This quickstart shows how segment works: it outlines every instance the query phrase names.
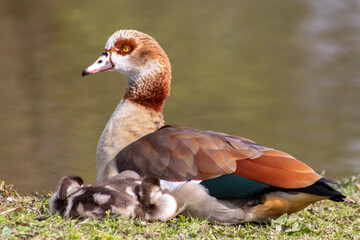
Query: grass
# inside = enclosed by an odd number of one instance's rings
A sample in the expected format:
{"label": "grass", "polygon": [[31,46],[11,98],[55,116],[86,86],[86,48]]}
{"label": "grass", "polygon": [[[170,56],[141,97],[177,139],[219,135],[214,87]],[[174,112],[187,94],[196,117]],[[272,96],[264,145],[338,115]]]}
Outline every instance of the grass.
{"label": "grass", "polygon": [[0,238],[9,239],[113,239],[223,239],[231,238],[244,239],[360,239],[360,192],[359,177],[353,177],[341,181],[340,191],[349,197],[344,203],[337,203],[330,201],[319,202],[296,214],[284,215],[271,223],[262,225],[254,224],[248,224],[225,226],[214,224],[210,224],[206,221],[189,217],[179,216],[167,222],[147,221],[132,218],[116,219],[107,218],[103,221],[89,220],[73,220],[54,215],[47,218],[50,213],[48,209],[48,201],[51,194],[42,195],[36,194],[28,196],[20,196],[12,186],[0,181]]}

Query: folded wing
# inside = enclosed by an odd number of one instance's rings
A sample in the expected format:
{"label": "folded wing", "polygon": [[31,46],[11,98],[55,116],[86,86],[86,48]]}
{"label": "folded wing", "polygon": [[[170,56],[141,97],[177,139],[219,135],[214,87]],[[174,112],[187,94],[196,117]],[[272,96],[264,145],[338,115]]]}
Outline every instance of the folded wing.
{"label": "folded wing", "polygon": [[182,181],[194,179],[203,180],[212,179],[227,174],[233,174],[273,186],[284,188],[299,188],[309,186],[321,178],[310,167],[287,154],[258,144],[248,139],[210,131],[201,131],[189,128],[176,126],[171,126],[167,125],[154,132],[143,137],[123,149],[115,158],[115,163],[119,172],[126,170],[132,170],[137,172],[142,175],[153,175],[169,181]]}

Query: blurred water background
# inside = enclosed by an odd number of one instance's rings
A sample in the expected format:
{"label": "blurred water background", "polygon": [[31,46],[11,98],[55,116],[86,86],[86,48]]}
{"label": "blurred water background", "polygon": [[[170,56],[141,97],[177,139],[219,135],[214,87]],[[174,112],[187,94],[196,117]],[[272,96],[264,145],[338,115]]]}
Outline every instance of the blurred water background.
{"label": "blurred water background", "polygon": [[220,131],[249,138],[259,143],[288,152],[329,177],[338,179],[360,173],[360,0],[344,0],[290,1],[286,0],[178,1],[128,1],[110,0],[106,1],[2,0],[0,4],[0,115],[0,179],[12,184],[23,193],[53,191],[62,176],[72,172],[82,176],[86,182],[95,182],[95,153],[98,139],[108,119],[124,93],[125,81],[120,74],[109,72],[82,78],[81,71],[96,60],[102,51],[108,37],[117,29],[136,29],[147,33],[157,39],[169,56],[173,67],[172,91],[164,111],[166,122],[206,130]]}

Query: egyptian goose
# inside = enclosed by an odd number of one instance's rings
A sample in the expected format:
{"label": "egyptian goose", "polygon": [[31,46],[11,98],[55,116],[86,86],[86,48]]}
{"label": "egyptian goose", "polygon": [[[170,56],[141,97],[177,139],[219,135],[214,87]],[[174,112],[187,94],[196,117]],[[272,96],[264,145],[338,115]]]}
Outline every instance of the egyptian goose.
{"label": "egyptian goose", "polygon": [[125,171],[110,180],[96,185],[83,185],[83,181],[79,176],[73,175],[65,176],[60,182],[59,188],[52,196],[49,201],[49,207],[52,214],[56,214],[63,215],[68,218],[76,218],[83,217],[97,219],[102,219],[106,217],[108,212],[111,217],[115,216],[126,217],[138,217],[144,219],[168,220],[176,215],[178,208],[175,198],[165,190],[161,189],[159,177],[146,177],[141,179],[139,175],[131,171]]}
{"label": "egyptian goose", "polygon": [[310,204],[323,199],[330,199],[334,201],[342,201],[346,197],[328,185],[336,182],[315,173],[310,167],[286,153],[266,147],[244,138],[211,131],[202,131],[180,126],[164,125],[162,110],[165,100],[170,93],[171,67],[167,55],[157,42],[149,35],[133,30],[121,30],[114,33],[107,41],[103,53],[94,63],[82,72],[83,76],[104,71],[117,71],[126,77],[127,84],[125,94],[107,124],[98,142],[96,158],[96,168],[97,182],[102,182],[124,170],[132,170],[143,176],[155,176],[160,177],[162,185],[171,190],[180,205],[185,209],[183,214],[206,218],[210,221],[225,224],[230,224],[248,221],[266,221],[272,218],[276,218],[285,213],[289,214],[301,210]]}

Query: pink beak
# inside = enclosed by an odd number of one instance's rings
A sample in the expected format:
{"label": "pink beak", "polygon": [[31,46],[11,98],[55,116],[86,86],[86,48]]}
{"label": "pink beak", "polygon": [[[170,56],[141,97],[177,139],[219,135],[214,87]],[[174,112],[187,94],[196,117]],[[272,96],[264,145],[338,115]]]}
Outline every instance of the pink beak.
{"label": "pink beak", "polygon": [[82,76],[83,76],[100,72],[110,70],[112,70],[114,66],[113,65],[110,61],[108,52],[103,52],[103,54],[90,66],[84,70],[82,72]]}

